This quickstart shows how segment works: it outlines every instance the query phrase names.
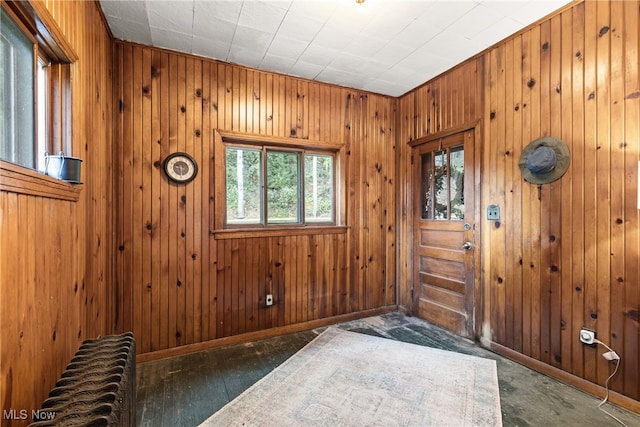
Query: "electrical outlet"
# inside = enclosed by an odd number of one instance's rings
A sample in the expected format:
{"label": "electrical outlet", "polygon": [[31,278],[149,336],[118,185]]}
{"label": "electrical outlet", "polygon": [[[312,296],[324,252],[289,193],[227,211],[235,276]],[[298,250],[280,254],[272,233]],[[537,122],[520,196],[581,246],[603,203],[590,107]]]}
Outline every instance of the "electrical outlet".
{"label": "electrical outlet", "polygon": [[595,343],[595,332],[587,329],[583,327],[580,331],[580,333],[579,337],[581,342],[585,344],[591,345]]}
{"label": "electrical outlet", "polygon": [[265,300],[266,307],[267,306],[272,306],[273,304],[273,295],[271,294],[267,294]]}

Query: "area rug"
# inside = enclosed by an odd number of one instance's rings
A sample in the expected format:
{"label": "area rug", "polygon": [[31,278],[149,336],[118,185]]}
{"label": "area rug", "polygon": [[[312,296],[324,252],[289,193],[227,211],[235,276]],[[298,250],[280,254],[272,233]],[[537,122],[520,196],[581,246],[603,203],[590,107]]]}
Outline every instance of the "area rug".
{"label": "area rug", "polygon": [[201,426],[457,426],[502,426],[496,363],[492,360],[341,330],[331,326],[297,353],[204,422]]}

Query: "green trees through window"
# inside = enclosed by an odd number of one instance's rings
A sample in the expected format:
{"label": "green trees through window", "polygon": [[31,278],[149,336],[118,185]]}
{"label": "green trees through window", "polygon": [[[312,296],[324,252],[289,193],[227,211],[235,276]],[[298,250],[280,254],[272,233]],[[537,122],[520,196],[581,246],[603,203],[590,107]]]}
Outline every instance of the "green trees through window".
{"label": "green trees through window", "polygon": [[266,225],[289,224],[334,223],[334,154],[315,153],[302,150],[286,150],[263,147],[247,147],[227,146],[226,151],[226,213],[228,225]]}

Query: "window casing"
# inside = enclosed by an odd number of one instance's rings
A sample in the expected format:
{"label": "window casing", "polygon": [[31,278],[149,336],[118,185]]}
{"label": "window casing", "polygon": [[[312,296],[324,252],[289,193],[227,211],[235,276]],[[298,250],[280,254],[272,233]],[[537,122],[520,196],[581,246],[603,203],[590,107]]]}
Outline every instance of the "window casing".
{"label": "window casing", "polygon": [[[213,214],[210,218],[210,232],[217,239],[230,239],[248,237],[315,234],[322,233],[345,233],[346,197],[341,189],[346,187],[344,169],[346,152],[344,144],[326,141],[247,134],[214,130],[212,176],[214,187],[210,199]],[[238,151],[242,152],[240,156],[244,165],[241,178],[237,178]],[[238,202],[237,193],[244,191],[244,205]],[[238,187],[238,182],[243,182],[243,186]]]}

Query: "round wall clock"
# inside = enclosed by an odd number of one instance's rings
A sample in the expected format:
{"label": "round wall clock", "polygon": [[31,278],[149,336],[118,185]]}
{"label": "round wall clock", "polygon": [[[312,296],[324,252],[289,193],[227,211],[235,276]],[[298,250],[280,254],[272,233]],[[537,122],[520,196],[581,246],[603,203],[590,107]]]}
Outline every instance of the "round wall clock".
{"label": "round wall clock", "polygon": [[196,176],[198,170],[196,161],[189,154],[181,152],[176,152],[168,156],[164,161],[163,165],[165,173],[170,180],[176,183],[185,184],[193,180]]}

